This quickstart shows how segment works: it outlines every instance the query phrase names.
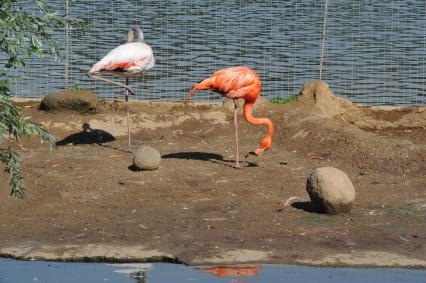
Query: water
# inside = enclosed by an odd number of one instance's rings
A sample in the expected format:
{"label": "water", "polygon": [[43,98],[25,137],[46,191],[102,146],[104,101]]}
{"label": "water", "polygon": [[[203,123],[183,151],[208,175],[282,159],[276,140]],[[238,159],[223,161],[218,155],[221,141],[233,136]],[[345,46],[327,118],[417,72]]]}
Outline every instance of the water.
{"label": "water", "polygon": [[[143,28],[146,41],[153,48],[156,59],[156,67],[142,77],[132,81],[132,87],[139,93],[137,98],[171,100],[180,100],[193,84],[221,68],[237,65],[246,65],[258,71],[263,83],[263,95],[267,97],[284,97],[297,94],[304,82],[319,78],[319,63],[324,6],[324,1],[307,0],[295,1],[270,0],[262,1],[177,0],[169,1],[95,0],[91,1],[70,1],[70,16],[83,19],[90,24],[91,31],[84,35],[71,30],[70,49],[70,86],[85,88],[95,88],[99,96],[113,98],[121,96],[122,90],[84,76],[91,66],[113,48],[124,42],[130,25],[137,24]],[[338,0],[329,2],[323,79],[330,84],[335,94],[349,98],[356,102],[380,105],[384,104],[401,105],[426,105],[426,0],[393,1],[353,0]],[[15,86],[15,92],[22,96],[41,96],[64,88],[63,63],[48,59],[35,59],[27,68],[19,70],[20,83]],[[64,9],[64,1],[48,0],[48,2],[62,13]],[[216,99],[218,94],[203,94],[198,96],[204,99]],[[57,34],[59,41],[64,42],[64,31]]]}
{"label": "water", "polygon": [[229,282],[261,282],[265,283],[284,282],[352,282],[375,283],[379,282],[394,283],[399,282],[422,283],[426,282],[426,270],[402,269],[386,269],[382,268],[366,269],[342,268],[323,268],[282,265],[258,265],[218,267],[189,267],[182,265],[157,263],[153,264],[118,264],[80,263],[67,263],[32,261],[25,262],[7,259],[0,259],[0,283],[23,283],[36,282],[51,283],[55,282],[67,283],[76,282],[80,283],[131,282],[141,283],[196,282],[210,283]]}

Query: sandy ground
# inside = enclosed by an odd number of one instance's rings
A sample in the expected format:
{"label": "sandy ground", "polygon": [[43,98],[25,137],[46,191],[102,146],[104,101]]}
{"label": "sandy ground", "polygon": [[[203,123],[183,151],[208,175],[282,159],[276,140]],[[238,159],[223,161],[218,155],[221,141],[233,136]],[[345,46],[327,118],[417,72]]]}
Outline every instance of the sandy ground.
{"label": "sandy ground", "polygon": [[[17,102],[21,112],[41,123],[59,138],[59,147],[51,153],[35,138],[23,141],[19,152],[22,158],[27,195],[24,200],[8,197],[7,176],[1,173],[0,210],[0,252],[2,256],[56,260],[145,261],[176,261],[194,265],[251,262],[329,265],[408,266],[426,267],[426,108],[378,108],[354,105],[348,101],[331,95],[326,85],[313,83],[305,85],[297,101],[284,105],[271,105],[263,101],[253,111],[254,116],[269,117],[274,123],[273,147],[260,157],[245,154],[256,149],[264,133],[264,128],[250,125],[240,118],[240,134],[243,168],[239,170],[232,168],[235,162],[232,117],[229,107],[215,104],[189,103],[131,102],[133,142],[136,147],[147,145],[157,148],[163,154],[160,170],[145,172],[132,171],[132,155],[127,152],[125,113],[121,102],[109,102],[111,108],[100,113],[82,115],[72,112],[47,113],[38,110],[38,101]],[[350,214],[326,215],[312,211],[305,188],[307,175],[315,168],[325,166],[337,167],[349,175],[357,191],[356,202]],[[90,124],[91,132],[82,132],[83,123]],[[284,205],[292,196],[296,198]]]}

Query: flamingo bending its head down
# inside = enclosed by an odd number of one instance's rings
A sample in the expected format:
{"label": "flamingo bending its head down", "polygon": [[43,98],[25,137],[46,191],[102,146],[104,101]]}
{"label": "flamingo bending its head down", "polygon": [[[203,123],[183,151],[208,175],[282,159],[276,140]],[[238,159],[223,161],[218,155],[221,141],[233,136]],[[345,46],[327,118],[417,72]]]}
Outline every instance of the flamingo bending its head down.
{"label": "flamingo bending its head down", "polygon": [[253,117],[250,111],[254,103],[260,94],[260,89],[261,85],[259,77],[254,71],[246,67],[240,66],[223,69],[216,72],[208,78],[194,85],[190,91],[184,99],[187,100],[195,91],[209,89],[219,93],[223,97],[233,99],[234,103],[234,123],[236,146],[236,168],[240,168],[239,161],[238,131],[237,114],[237,101],[240,97],[245,101],[243,109],[243,114],[247,122],[254,125],[264,125],[267,127],[267,131],[258,148],[253,152],[257,155],[261,155],[263,152],[271,147],[272,136],[273,132],[273,125],[270,119],[264,118],[257,118]]}
{"label": "flamingo bending its head down", "polygon": [[[88,74],[89,77],[108,82],[125,88],[125,94],[127,117],[128,139],[128,149],[131,153],[131,145],[130,134],[128,98],[129,94],[135,94],[128,85],[128,78],[140,76],[144,72],[152,68],[155,62],[151,47],[144,42],[144,37],[141,29],[137,26],[132,26],[128,33],[127,43],[124,44],[117,47],[111,51],[91,68]],[[120,77],[126,78],[126,82],[125,85],[118,82],[101,77],[98,74],[104,72],[110,72]],[[134,34],[137,33],[138,37],[135,39]]]}

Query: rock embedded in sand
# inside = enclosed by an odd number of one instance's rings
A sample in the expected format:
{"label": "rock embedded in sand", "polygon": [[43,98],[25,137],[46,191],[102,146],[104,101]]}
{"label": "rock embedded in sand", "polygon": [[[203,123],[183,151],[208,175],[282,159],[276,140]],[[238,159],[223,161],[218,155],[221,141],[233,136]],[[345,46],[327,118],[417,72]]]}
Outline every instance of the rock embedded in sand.
{"label": "rock embedded in sand", "polygon": [[144,171],[154,170],[158,169],[161,163],[161,155],[158,150],[148,146],[141,146],[134,154],[133,165],[134,165],[136,169]]}
{"label": "rock embedded in sand", "polygon": [[307,180],[306,189],[310,197],[313,207],[330,214],[334,214],[348,212],[350,211],[353,205],[356,195],[354,187],[347,174],[337,168],[329,167],[321,167],[323,168],[318,168],[312,171]]}
{"label": "rock embedded in sand", "polygon": [[103,100],[97,97],[93,91],[73,91],[68,90],[58,93],[50,94],[44,97],[41,102],[39,106],[40,110],[49,111],[54,111],[67,110],[76,111],[82,113],[94,113],[98,112],[104,108],[105,104]]}

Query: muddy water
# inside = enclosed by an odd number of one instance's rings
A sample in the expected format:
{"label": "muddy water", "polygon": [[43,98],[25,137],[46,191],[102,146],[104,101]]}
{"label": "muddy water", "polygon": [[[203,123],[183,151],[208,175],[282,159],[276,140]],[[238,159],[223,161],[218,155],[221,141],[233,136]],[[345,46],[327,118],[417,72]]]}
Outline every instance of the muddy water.
{"label": "muddy water", "polygon": [[386,269],[376,268],[366,269],[344,268],[323,268],[282,265],[259,265],[255,264],[238,266],[208,267],[190,267],[182,265],[158,263],[152,264],[111,264],[89,263],[68,263],[33,261],[19,261],[7,259],[0,259],[0,283],[15,283],[42,282],[49,283],[58,282],[67,283],[76,282],[80,283],[115,282],[157,283],[180,282],[201,282],[205,283],[226,282],[260,282],[264,283],[285,282],[381,282],[391,283],[396,282],[424,283],[426,279],[426,270],[404,269]]}

